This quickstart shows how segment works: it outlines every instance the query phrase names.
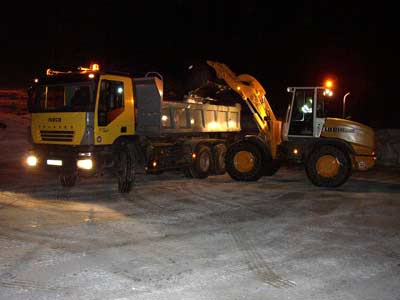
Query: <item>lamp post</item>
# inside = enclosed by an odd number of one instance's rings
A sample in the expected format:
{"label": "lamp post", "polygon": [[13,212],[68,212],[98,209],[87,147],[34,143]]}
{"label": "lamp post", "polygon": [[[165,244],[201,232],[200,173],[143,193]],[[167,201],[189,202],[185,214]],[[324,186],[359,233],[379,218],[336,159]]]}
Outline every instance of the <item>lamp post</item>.
{"label": "lamp post", "polygon": [[349,94],[350,96],[350,92],[348,92],[344,95],[343,100],[343,108],[342,117],[344,120],[345,116],[345,108],[346,98]]}

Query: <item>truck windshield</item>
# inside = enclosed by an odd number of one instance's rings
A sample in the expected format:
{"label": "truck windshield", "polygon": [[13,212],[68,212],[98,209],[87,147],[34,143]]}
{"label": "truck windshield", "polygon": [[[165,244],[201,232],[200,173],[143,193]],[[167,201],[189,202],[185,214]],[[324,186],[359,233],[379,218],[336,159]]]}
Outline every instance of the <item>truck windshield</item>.
{"label": "truck windshield", "polygon": [[33,88],[29,91],[29,96],[28,103],[30,112],[90,112],[94,111],[95,103],[94,90],[95,90],[93,82],[81,82],[79,83],[58,84],[44,85],[40,85]]}

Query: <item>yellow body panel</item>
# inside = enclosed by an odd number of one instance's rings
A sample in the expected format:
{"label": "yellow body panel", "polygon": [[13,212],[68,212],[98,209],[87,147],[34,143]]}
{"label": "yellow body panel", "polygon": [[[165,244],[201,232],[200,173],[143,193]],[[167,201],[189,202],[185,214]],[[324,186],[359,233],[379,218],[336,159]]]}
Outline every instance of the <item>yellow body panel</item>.
{"label": "yellow body panel", "polygon": [[360,171],[364,171],[370,169],[375,165],[376,161],[376,157],[368,156],[354,156],[353,159],[353,168]]}
{"label": "yellow body panel", "polygon": [[372,168],[375,164],[375,134],[373,129],[360,123],[348,120],[336,118],[326,118],[323,130],[322,129],[321,137],[325,137],[342,139],[350,144],[355,153],[352,157],[353,168],[359,170],[366,170]]}
{"label": "yellow body panel", "polygon": [[[108,145],[112,144],[119,137],[125,135],[131,135],[135,134],[135,130],[134,99],[133,91],[132,82],[131,78],[125,76],[109,75],[101,75],[100,78],[99,85],[101,84],[101,80],[108,80],[119,81],[123,82],[124,86],[124,108],[123,112],[119,115],[110,123],[106,126],[98,126],[98,106],[99,102],[100,88],[98,89],[96,99],[96,105],[94,121],[94,141],[95,145]],[[121,132],[121,128],[126,127],[126,132]]]}
{"label": "yellow body panel", "polygon": [[83,137],[85,129],[85,121],[86,113],[82,112],[48,112],[44,113],[32,113],[31,128],[31,133],[34,144],[52,144],[75,145],[79,145]]}

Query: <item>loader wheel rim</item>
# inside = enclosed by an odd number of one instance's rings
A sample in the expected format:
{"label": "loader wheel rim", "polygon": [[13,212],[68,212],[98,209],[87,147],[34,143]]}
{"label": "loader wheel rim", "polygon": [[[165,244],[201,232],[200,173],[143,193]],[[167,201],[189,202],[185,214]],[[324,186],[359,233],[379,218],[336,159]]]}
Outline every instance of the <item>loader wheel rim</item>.
{"label": "loader wheel rim", "polygon": [[210,164],[210,158],[207,152],[202,152],[199,158],[199,167],[202,172],[207,172],[209,168]]}
{"label": "loader wheel rim", "polygon": [[242,173],[246,173],[251,171],[254,168],[255,164],[255,158],[254,156],[251,152],[247,151],[238,151],[234,156],[234,165],[237,170]]}
{"label": "loader wheel rim", "polygon": [[334,177],[339,173],[340,167],[340,163],[336,157],[332,155],[322,155],[317,161],[316,166],[317,172],[320,176],[330,178]]}

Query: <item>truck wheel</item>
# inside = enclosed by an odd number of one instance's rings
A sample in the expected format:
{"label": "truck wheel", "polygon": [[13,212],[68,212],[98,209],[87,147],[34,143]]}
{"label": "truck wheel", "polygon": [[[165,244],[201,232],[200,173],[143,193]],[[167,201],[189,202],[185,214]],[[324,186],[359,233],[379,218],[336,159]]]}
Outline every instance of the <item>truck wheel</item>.
{"label": "truck wheel", "polygon": [[281,162],[278,160],[271,160],[267,162],[264,162],[263,175],[264,176],[272,176],[279,170],[281,166]]}
{"label": "truck wheel", "polygon": [[351,173],[351,161],[347,153],[334,146],[321,146],[311,153],[306,163],[305,167],[307,176],[314,185],[322,187],[337,187],[345,183],[348,179]]}
{"label": "truck wheel", "polygon": [[196,152],[196,158],[189,170],[193,178],[201,178],[199,179],[207,178],[210,172],[212,165],[212,153],[210,147],[203,145],[198,148],[200,149]]}
{"label": "truck wheel", "polygon": [[217,144],[214,148],[214,165],[215,173],[216,175],[220,175],[225,174],[226,170],[225,161],[226,156],[227,148],[225,144],[219,143],[221,144]]}
{"label": "truck wheel", "polygon": [[193,178],[192,174],[191,173],[190,167],[186,167],[183,169],[183,173],[185,177],[189,178]]}
{"label": "truck wheel", "polygon": [[232,145],[227,151],[225,163],[226,163],[226,170],[233,179],[240,181],[255,181],[259,179],[263,174],[263,170],[262,157],[260,149],[256,146],[250,143],[240,142]]}
{"label": "truck wheel", "polygon": [[131,189],[135,174],[134,169],[134,165],[136,157],[135,156],[135,150],[133,146],[129,144],[127,145],[121,146],[117,154],[118,160],[118,167],[117,171],[118,181],[118,191],[121,193],[128,193]]}
{"label": "truck wheel", "polygon": [[63,187],[71,187],[75,185],[76,183],[77,175],[74,173],[65,173],[67,174],[63,174],[59,175],[59,179],[60,183]]}

